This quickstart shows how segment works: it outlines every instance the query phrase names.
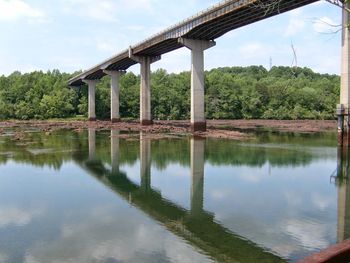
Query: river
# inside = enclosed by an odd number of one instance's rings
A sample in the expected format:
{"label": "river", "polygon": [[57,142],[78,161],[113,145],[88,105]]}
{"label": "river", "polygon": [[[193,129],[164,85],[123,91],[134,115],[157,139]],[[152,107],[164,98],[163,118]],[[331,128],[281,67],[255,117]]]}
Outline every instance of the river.
{"label": "river", "polygon": [[331,133],[309,134],[261,132],[256,134],[254,139],[242,142],[224,139],[210,139],[183,137],[177,135],[153,136],[143,133],[127,133],[114,130],[97,131],[93,129],[78,132],[63,130],[48,133],[31,130],[24,133],[19,138],[13,135],[14,130],[9,128],[0,138],[0,262],[103,262],[107,263],[126,262],[295,262],[308,255],[350,237],[350,204],[346,203],[350,195],[350,187],[346,180],[348,158],[346,153],[338,152],[336,145],[336,134]]}

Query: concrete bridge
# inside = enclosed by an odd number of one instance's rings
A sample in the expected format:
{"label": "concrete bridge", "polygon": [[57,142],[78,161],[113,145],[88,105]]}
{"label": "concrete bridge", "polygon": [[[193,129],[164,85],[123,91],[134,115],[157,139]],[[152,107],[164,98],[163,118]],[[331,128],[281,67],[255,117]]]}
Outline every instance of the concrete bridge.
{"label": "concrete bridge", "polygon": [[[140,88],[140,121],[142,125],[152,125],[151,106],[150,65],[161,59],[161,55],[183,47],[190,49],[192,54],[191,81],[191,126],[193,131],[206,131],[206,125],[204,101],[204,51],[215,46],[215,39],[230,31],[281,13],[318,1],[316,0],[226,0],[188,19],[165,30],[123,51],[111,58],[89,69],[69,80],[70,86],[79,86],[87,83],[89,91],[89,105],[88,114],[89,120],[95,120],[95,90],[97,81],[107,75],[111,76],[111,120],[115,122],[120,120],[119,107],[119,78],[129,67],[135,64],[140,64],[141,83]],[[343,45],[343,75],[342,87],[343,94],[340,108],[347,111],[350,99],[348,90],[349,82],[349,64],[350,59],[348,39],[349,31],[346,26],[343,31],[344,38]],[[344,21],[348,21],[349,15],[344,12]]]}
{"label": "concrete bridge", "polygon": [[111,189],[119,196],[131,204],[139,209],[151,218],[161,223],[167,230],[184,239],[193,246],[198,248],[214,259],[219,262],[285,262],[286,260],[276,255],[264,248],[230,231],[215,220],[213,214],[204,210],[204,182],[205,140],[201,139],[191,139],[190,147],[191,169],[191,175],[192,179],[191,184],[190,209],[186,209],[171,201],[163,197],[160,192],[151,188],[151,140],[140,133],[140,186],[129,179],[125,173],[119,170],[119,144],[118,131],[111,131],[111,167],[107,168],[96,156],[95,137],[95,129],[89,129],[89,156],[84,159],[75,158],[75,161],[86,171],[92,176],[96,178],[107,187]]}

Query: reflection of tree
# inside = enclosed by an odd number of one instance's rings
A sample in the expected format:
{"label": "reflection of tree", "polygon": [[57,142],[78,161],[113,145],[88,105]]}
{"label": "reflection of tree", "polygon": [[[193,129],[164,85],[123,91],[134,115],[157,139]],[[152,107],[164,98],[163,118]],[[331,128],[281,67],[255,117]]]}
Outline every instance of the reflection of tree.
{"label": "reflection of tree", "polygon": [[87,145],[87,141],[83,140],[79,134],[68,131],[62,131],[49,135],[45,135],[45,133],[26,133],[23,139],[17,141],[12,138],[14,137],[3,137],[2,142],[0,145],[0,163],[6,163],[10,158],[18,163],[28,163],[32,165],[41,167],[48,166],[58,170],[62,166],[63,162],[71,160],[72,152],[78,149],[83,145]]}
{"label": "reflection of tree", "polygon": [[[260,167],[268,162],[273,166],[296,166],[305,165],[309,163],[314,159],[318,157],[310,152],[303,151],[303,147],[307,146],[316,147],[321,146],[333,147],[334,135],[313,135],[312,138],[305,135],[271,135],[271,133],[265,133],[258,137],[257,143],[239,143],[229,140],[223,140],[207,139],[205,145],[205,161],[217,165],[244,165]],[[20,141],[14,141],[9,137],[3,138],[0,147],[0,163],[5,163],[10,159],[23,163],[29,163],[36,166],[42,166],[46,165],[54,168],[59,169],[64,161],[69,161],[72,157],[80,159],[84,159],[88,157],[88,131],[77,133],[71,131],[64,130],[57,131],[49,135],[42,133],[27,133],[24,139]],[[152,150],[151,153],[152,164],[158,169],[163,170],[171,164],[178,164],[189,167],[190,165],[190,142],[188,138],[176,139],[165,138],[150,141]],[[118,157],[119,166],[127,164],[132,165],[139,160],[140,155],[139,144],[140,146],[139,137],[131,137],[131,139],[119,139],[119,150],[121,153]],[[111,144],[109,132],[96,132],[96,146],[94,149],[96,158],[106,163],[111,163]],[[285,146],[285,143],[291,144],[296,147]]]}

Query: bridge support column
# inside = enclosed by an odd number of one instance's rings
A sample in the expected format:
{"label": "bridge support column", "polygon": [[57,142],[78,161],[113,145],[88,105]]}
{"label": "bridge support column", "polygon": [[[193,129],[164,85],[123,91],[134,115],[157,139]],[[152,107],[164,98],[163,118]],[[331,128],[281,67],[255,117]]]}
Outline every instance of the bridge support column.
{"label": "bridge support column", "polygon": [[192,63],[191,70],[191,127],[192,131],[206,131],[205,107],[204,100],[205,89],[204,82],[204,50],[208,49],[216,45],[215,41],[209,41],[197,40],[191,39],[179,38],[179,42],[191,50]]}
{"label": "bridge support column", "polygon": [[140,166],[141,184],[141,188],[146,191],[151,189],[151,140],[147,138],[146,139],[141,131],[140,136]]}
{"label": "bridge support column", "polygon": [[349,238],[350,238],[350,184],[349,175],[350,161],[349,148],[345,147],[338,146],[337,161],[337,168],[336,181],[338,196],[338,213],[337,236],[337,242],[339,243]]}
{"label": "bridge support column", "polygon": [[104,70],[104,74],[105,73],[111,77],[111,120],[113,123],[121,121],[120,120],[120,114],[119,110],[120,106],[119,97],[120,90],[119,85],[120,76],[125,72],[121,71],[116,71]]}
{"label": "bridge support column", "polygon": [[111,162],[112,174],[118,174],[119,172],[119,131],[115,130],[111,130]]}
{"label": "bridge support column", "polygon": [[89,160],[92,161],[96,159],[96,130],[93,128],[89,128],[88,131],[88,142],[89,156]]}
{"label": "bridge support column", "polygon": [[345,240],[350,238],[350,210],[349,206],[350,198],[350,187],[349,182],[345,179],[344,181],[339,183],[338,188],[338,214],[337,235],[337,242],[339,243]]}
{"label": "bridge support column", "polygon": [[88,85],[88,120],[90,121],[94,121],[96,120],[95,105],[95,95],[96,85],[98,82],[98,80],[84,80],[82,81]]}
{"label": "bridge support column", "polygon": [[[338,123],[338,141],[340,145],[347,147],[349,146],[350,134],[349,117],[350,95],[350,33],[349,25],[350,21],[350,14],[345,10],[343,10],[342,19],[342,53],[341,76],[340,103],[337,107]],[[350,3],[344,3],[349,9]]]}
{"label": "bridge support column", "polygon": [[205,140],[203,139],[191,138],[191,176],[192,180],[191,187],[191,215],[198,215],[203,212],[204,192],[204,167],[205,159],[204,161],[205,145]]}
{"label": "bridge support column", "polygon": [[153,124],[151,113],[151,97],[150,76],[151,70],[150,65],[155,62],[160,60],[162,58],[159,56],[154,57],[148,56],[137,56],[133,55],[133,52],[131,48],[129,48],[129,57],[140,64],[141,81],[140,88],[140,121],[141,125],[149,125]]}

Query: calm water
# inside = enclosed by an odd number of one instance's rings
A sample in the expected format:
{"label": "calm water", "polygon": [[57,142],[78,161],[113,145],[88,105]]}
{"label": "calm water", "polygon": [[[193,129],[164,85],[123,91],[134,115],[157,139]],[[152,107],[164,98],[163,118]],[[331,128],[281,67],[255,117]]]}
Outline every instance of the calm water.
{"label": "calm water", "polygon": [[346,157],[337,158],[336,134],[320,135],[303,135],[263,133],[254,140],[247,142],[234,142],[229,140],[180,138],[175,136],[161,139],[151,138],[146,134],[134,134],[127,136],[117,131],[60,131],[48,134],[33,131],[26,134],[24,139],[16,141],[7,134],[0,137],[0,262],[112,262],[294,262],[313,252],[350,237],[350,204],[346,203],[350,196],[350,188],[342,176],[346,175]]}

